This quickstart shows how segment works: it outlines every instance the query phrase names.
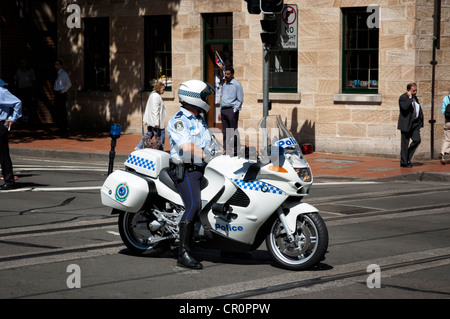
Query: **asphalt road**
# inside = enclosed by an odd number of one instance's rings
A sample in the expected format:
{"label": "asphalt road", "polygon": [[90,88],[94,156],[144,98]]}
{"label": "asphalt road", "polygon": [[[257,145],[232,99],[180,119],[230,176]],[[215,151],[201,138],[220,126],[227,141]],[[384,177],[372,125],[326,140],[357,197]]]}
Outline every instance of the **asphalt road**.
{"label": "asphalt road", "polygon": [[[194,254],[203,262],[204,270],[187,270],[176,266],[176,255],[172,251],[159,258],[133,257],[121,242],[116,224],[118,219],[110,214],[110,209],[101,205],[99,189],[106,176],[107,163],[31,160],[19,159],[14,162],[19,188],[14,191],[0,193],[0,298],[82,299],[105,298],[156,298],[182,300],[170,309],[176,314],[184,310],[185,300],[212,298],[227,300],[257,299],[260,305],[279,299],[356,298],[372,299],[389,298],[421,298],[448,299],[450,295],[450,183],[403,181],[375,182],[348,181],[344,182],[317,179],[306,201],[319,208],[329,230],[330,242],[326,259],[316,268],[308,271],[294,272],[278,268],[271,259],[264,244],[248,258],[222,257],[219,251],[196,249]],[[213,311],[225,314],[231,313],[231,308],[224,309],[222,304]],[[193,311],[207,310],[199,307]]]}

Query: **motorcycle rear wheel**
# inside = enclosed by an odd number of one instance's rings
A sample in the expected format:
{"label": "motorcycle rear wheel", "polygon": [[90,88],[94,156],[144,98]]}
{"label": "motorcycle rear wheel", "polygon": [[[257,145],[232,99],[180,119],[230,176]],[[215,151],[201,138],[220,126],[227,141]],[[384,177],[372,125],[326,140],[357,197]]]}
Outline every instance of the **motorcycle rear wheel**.
{"label": "motorcycle rear wheel", "polygon": [[328,247],[328,232],[325,224],[319,213],[312,213],[310,214],[300,215],[297,220],[296,231],[294,235],[295,238],[293,242],[289,242],[283,227],[278,217],[273,224],[269,233],[266,238],[266,244],[270,254],[279,265],[286,269],[299,271],[300,270],[306,270],[311,268],[318,264],[323,259]]}
{"label": "motorcycle rear wheel", "polygon": [[171,245],[176,240],[172,239],[163,240],[155,243],[150,242],[150,239],[157,239],[166,236],[163,232],[161,227],[159,230],[153,231],[149,228],[149,224],[156,218],[152,215],[142,211],[137,213],[125,212],[120,214],[118,223],[119,231],[122,240],[126,246],[133,254],[138,255],[152,256],[154,257],[159,256],[169,250]]}

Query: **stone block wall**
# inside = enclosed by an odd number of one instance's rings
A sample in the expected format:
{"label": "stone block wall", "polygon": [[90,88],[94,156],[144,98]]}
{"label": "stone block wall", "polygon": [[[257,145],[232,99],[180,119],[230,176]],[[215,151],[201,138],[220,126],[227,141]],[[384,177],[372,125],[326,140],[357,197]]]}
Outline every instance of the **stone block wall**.
{"label": "stone block wall", "polygon": [[[424,110],[426,124],[422,132],[422,143],[415,156],[425,158],[430,155],[431,77],[433,18],[433,1],[429,0],[293,0],[284,2],[298,5],[299,13],[298,36],[298,94],[271,94],[272,113],[280,116],[299,141],[314,143],[316,151],[398,157],[400,150],[400,135],[397,129],[398,99],[410,81],[418,84],[418,95]],[[70,0],[60,3],[58,21],[58,53],[66,62],[67,69],[74,83],[74,89],[70,94],[72,123],[102,127],[112,122],[120,122],[127,133],[141,132],[141,115],[149,93],[140,94],[142,69],[144,65],[143,46],[143,15],[172,14],[172,54],[174,90],[163,95],[169,117],[179,109],[177,89],[182,81],[203,78],[202,13],[233,12],[233,52],[236,76],[244,87],[245,101],[239,124],[242,129],[255,128],[262,115],[263,57],[260,36],[262,15],[248,15],[246,2],[239,0],[222,1],[210,0],[96,1],[78,0],[83,17],[109,16],[110,20],[111,74],[111,92],[83,92],[83,29],[68,29],[64,22],[67,16],[65,9]],[[341,94],[342,7],[365,7],[374,4],[380,5],[379,74],[379,95],[355,97]],[[435,150],[439,151],[441,146],[443,117],[440,112],[442,99],[450,90],[450,0],[442,0],[441,49],[437,51],[436,82],[434,106],[435,130]]]}

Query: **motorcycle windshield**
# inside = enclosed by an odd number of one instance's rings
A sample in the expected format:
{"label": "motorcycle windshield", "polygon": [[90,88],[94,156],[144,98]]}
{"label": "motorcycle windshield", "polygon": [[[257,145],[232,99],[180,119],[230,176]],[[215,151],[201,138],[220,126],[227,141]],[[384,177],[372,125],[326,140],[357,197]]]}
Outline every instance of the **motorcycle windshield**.
{"label": "motorcycle windshield", "polygon": [[303,156],[299,145],[296,140],[293,136],[287,129],[281,120],[281,116],[277,115],[269,115],[269,116],[262,118],[258,124],[258,128],[260,131],[260,133],[263,137],[263,142],[262,149],[272,149],[275,147],[279,147],[283,148],[285,156],[297,162],[297,164],[304,165],[307,163]]}

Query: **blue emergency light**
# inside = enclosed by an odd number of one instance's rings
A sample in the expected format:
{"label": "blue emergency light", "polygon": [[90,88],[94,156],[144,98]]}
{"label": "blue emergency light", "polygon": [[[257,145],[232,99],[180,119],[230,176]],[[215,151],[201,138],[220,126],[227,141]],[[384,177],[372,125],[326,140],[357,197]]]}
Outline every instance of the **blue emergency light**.
{"label": "blue emergency light", "polygon": [[121,132],[121,125],[117,124],[112,124],[110,130],[110,137],[112,138],[116,138],[116,139],[120,138]]}

